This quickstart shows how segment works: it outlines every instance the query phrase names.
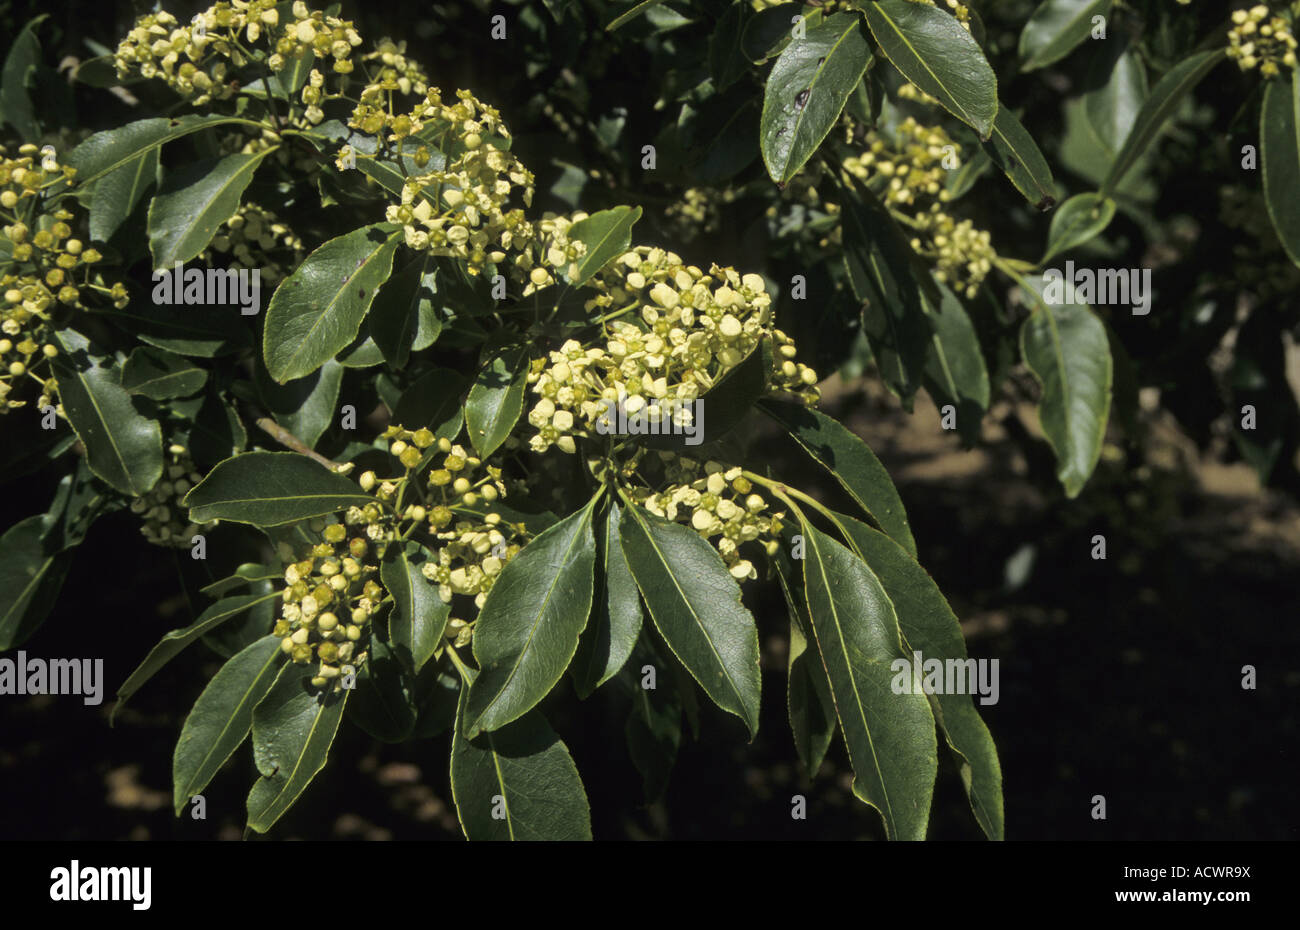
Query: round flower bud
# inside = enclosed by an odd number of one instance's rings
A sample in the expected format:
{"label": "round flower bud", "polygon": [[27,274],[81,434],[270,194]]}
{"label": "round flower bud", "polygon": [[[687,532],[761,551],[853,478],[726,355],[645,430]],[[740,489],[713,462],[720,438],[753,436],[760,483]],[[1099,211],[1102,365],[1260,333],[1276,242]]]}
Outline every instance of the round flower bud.
{"label": "round flower bud", "polygon": [[372,471],[365,471],[360,477],[359,482],[361,487],[364,491],[369,492],[374,488],[377,480],[375,473]]}

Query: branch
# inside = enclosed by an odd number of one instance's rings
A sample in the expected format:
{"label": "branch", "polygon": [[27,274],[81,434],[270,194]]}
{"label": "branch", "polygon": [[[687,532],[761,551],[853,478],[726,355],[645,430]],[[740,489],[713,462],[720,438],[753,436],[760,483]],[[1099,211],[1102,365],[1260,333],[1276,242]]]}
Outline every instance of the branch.
{"label": "branch", "polygon": [[336,473],[346,475],[352,470],[355,464],[351,462],[343,464],[337,463],[321,455],[313,450],[300,439],[282,427],[269,417],[260,417],[255,420],[257,426],[281,444],[299,453],[309,457]]}

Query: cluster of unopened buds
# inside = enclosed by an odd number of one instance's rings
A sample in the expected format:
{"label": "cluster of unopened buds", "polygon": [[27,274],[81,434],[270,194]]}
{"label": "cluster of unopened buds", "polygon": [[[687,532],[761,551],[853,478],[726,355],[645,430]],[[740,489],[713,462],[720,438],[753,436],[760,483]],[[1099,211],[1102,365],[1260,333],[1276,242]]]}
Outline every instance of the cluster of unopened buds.
{"label": "cluster of unopened buds", "polygon": [[755,566],[738,551],[742,543],[759,540],[769,556],[775,554],[779,546],[782,513],[766,513],[769,504],[755,489],[740,467],[728,467],[716,461],[703,462],[669,452],[660,452],[670,483],[663,491],[657,492],[644,488],[630,488],[630,496],[648,511],[666,519],[689,524],[706,540],[713,540],[731,575],[739,580],[757,578]]}
{"label": "cluster of unopened buds", "polygon": [[374,536],[386,537],[391,526],[376,503],[364,506],[351,508],[342,522],[314,521],[312,528],[322,539],[300,560],[290,564],[285,568],[282,614],[272,633],[281,639],[281,648],[298,664],[318,663],[311,684],[320,688],[330,684],[338,691],[341,674],[348,666],[359,667],[365,658],[372,618],[386,595],[376,577],[383,547],[375,545]]}
{"label": "cluster of unopened buds", "polygon": [[1227,55],[1236,61],[1242,72],[1258,68],[1262,76],[1268,78],[1279,76],[1283,67],[1295,69],[1297,41],[1292,32],[1290,23],[1282,16],[1272,15],[1267,6],[1259,3],[1248,10],[1237,9],[1232,15],[1233,26],[1229,30]]}
{"label": "cluster of unopened buds", "polygon": [[188,519],[187,509],[180,504],[189,489],[202,480],[184,446],[174,443],[167,449],[172,460],[159,480],[150,491],[130,502],[130,510],[141,517],[141,531],[147,541],[158,546],[173,548],[185,548],[192,545],[194,536],[212,528],[217,523],[196,524]]}
{"label": "cluster of unopened buds", "polygon": [[305,251],[304,243],[298,235],[269,210],[250,202],[240,206],[238,210],[218,231],[201,257],[211,260],[217,255],[228,256],[227,266],[236,269],[261,269],[262,285],[273,285],[292,272],[300,263]]}
{"label": "cluster of unopened buds", "polygon": [[942,128],[921,126],[913,117],[908,116],[894,129],[892,146],[881,133],[873,131],[868,134],[869,146],[863,154],[844,158],[843,166],[846,172],[876,188],[884,201],[891,206],[911,206],[919,195],[946,201],[951,197],[945,185],[947,172],[960,166],[960,149]]}
{"label": "cluster of unopened buds", "polygon": [[659,248],[637,247],[605,267],[591,282],[599,294],[585,303],[588,312],[617,307],[607,318],[631,314],[631,320],[612,319],[603,325],[604,339],[590,348],[571,338],[547,357],[534,360],[528,379],[537,398],[527,417],[538,432],[529,442],[534,451],[546,451],[552,444],[569,453],[576,451],[575,436],[588,436],[594,424],[617,404],[630,416],[650,407],[667,413],[686,426],[692,403],[751,353],[766,336],[775,342],[771,386],[815,402],[817,377],[810,368],[794,361],[795,348],[787,336],[772,326],[771,301],[761,276],[713,266],[708,275],[696,266],[685,266],[677,255]]}

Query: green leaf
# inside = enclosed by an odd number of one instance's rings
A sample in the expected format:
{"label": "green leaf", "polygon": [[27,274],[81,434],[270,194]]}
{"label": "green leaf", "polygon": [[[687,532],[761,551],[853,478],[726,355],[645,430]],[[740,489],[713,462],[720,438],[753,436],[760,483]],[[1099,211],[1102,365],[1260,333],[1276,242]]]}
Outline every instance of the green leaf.
{"label": "green leaf", "polygon": [[801,579],[791,578],[791,566],[787,556],[778,561],[777,577],[788,606],[790,621],[790,639],[788,652],[787,711],[796,750],[810,777],[815,777],[834,737],[837,727],[835,705],[825,667],[815,641]]}
{"label": "green leaf", "polygon": [[1104,231],[1113,218],[1117,206],[1111,198],[1095,193],[1082,193],[1069,198],[1052,217],[1048,238],[1047,249],[1039,264],[1043,265],[1056,255],[1086,243]]}
{"label": "green leaf", "polygon": [[742,51],[742,37],[745,24],[754,12],[746,3],[732,3],[722,14],[709,39],[709,69],[715,88],[725,90],[748,72],[749,63]]}
{"label": "green leaf", "polygon": [[212,597],[220,596],[234,589],[247,586],[252,582],[283,579],[284,569],[276,566],[259,563],[243,563],[237,567],[236,571],[231,575],[200,588],[201,593]]}
{"label": "green leaf", "polygon": [[479,668],[463,711],[465,734],[472,739],[482,731],[496,730],[526,714],[550,691],[570,664],[591,610],[596,549],[591,526],[595,497],[583,509],[565,518],[533,539],[501,570],[480,612],[474,629],[473,652]]}
{"label": "green leaf", "polygon": [[1134,125],[1149,92],[1145,68],[1127,36],[1122,35],[1100,43],[1088,73],[1089,90],[1083,95],[1085,113],[1089,124],[1106,151],[1112,156],[1119,151]]}
{"label": "green leaf", "polygon": [[[879,580],[894,607],[899,626],[908,647],[920,651],[924,659],[958,660],[964,663],[974,684],[974,665],[969,661],[960,624],[937,585],[920,565],[888,537],[854,519],[836,514],[847,540]],[[954,755],[975,817],[989,839],[1004,839],[1002,775],[996,747],[974,704],[972,694],[930,694],[931,708]]]}
{"label": "green leaf", "polygon": [[592,617],[580,640],[571,671],[577,693],[584,700],[619,671],[626,663],[636,644],[643,620],[638,589],[624,558],[619,527],[623,509],[616,500],[610,500],[596,535],[600,558],[596,579]]}
{"label": "green leaf", "polygon": [[1093,28],[1093,16],[1108,17],[1112,0],[1043,0],[1026,23],[1020,35],[1018,54],[1022,61],[1021,70],[1028,71],[1043,67],[1062,59],[1079,44],[1089,37]]}
{"label": "green leaf", "polygon": [[0,653],[22,644],[35,631],[48,615],[55,603],[74,554],[74,549],[59,550],[42,541],[47,525],[46,514],[37,514],[13,524],[0,537],[0,590],[4,590],[3,608],[0,612]]}
{"label": "green leaf", "polygon": [[209,358],[231,353],[251,344],[250,328],[245,318],[227,309],[213,309],[197,306],[176,307],[168,305],[157,306],[148,299],[138,298],[123,308],[106,307],[95,311],[144,343],[183,355]]}
{"label": "green leaf", "polygon": [[122,385],[129,394],[138,394],[154,400],[161,400],[189,396],[200,390],[207,381],[208,371],[182,357],[159,349],[142,346],[133,350],[122,369]]}
{"label": "green leaf", "polygon": [[[36,27],[50,14],[42,14],[28,20],[11,45],[0,76],[0,122],[8,124],[26,141],[36,142],[41,134],[41,125],[36,118],[35,109],[28,90],[28,83],[32,81],[41,62],[41,47],[36,35]],[[14,16],[13,11],[9,11],[7,16]]]}
{"label": "green leaf", "polygon": [[506,346],[495,351],[485,361],[469,391],[465,406],[465,420],[472,445],[484,459],[492,454],[508,437],[523,410],[525,389],[527,385],[528,351],[525,346]]}
{"label": "green leaf", "polygon": [[1267,81],[1261,113],[1260,137],[1264,195],[1268,212],[1286,252],[1293,262],[1300,266],[1300,150],[1300,84],[1293,72]]}
{"label": "green leaf", "polygon": [[263,353],[268,370],[275,380],[284,383],[310,374],[351,343],[356,336],[377,289],[389,276],[393,254],[400,240],[400,230],[391,224],[382,223],[363,227],[329,241],[314,251],[292,275],[278,286],[267,310],[263,339]]}
{"label": "green leaf", "polygon": [[661,2],[661,0],[640,0],[640,2],[636,2],[628,9],[611,20],[605,27],[606,31],[614,31],[641,14],[650,7],[655,4]]}
{"label": "green leaf", "polygon": [[860,29],[858,15],[851,13],[839,13],[828,18],[821,24],[807,30],[804,38],[795,38],[785,49],[775,63],[766,83],[760,126],[761,149],[769,177],[783,186],[795,176],[817,149],[839,117],[849,96],[865,72],[871,57],[870,48]]}
{"label": "green leaf", "polygon": [[201,472],[206,472],[222,461],[243,450],[247,442],[247,433],[232,404],[220,394],[210,387],[193,421],[188,438],[188,446],[192,457]]}
{"label": "green leaf", "polygon": [[349,479],[330,471],[310,458],[294,452],[281,453],[256,451],[237,455],[219,464],[189,492],[182,503],[190,509],[190,519],[199,524],[216,519],[268,527],[292,523],[312,517],[331,514],[353,505],[363,506],[375,500]]}
{"label": "green leaf", "polygon": [[1056,282],[1064,292],[1059,302],[1045,278],[1025,278],[1026,297],[1036,304],[1031,314],[1024,322],[1020,330],[1021,353],[1027,365],[1044,388],[1038,409],[1042,427],[1058,461],[1058,477],[1070,498],[1077,495],[1098,462],[1110,405],[1113,367],[1104,326],[1087,305],[1075,302],[1070,282]]}
{"label": "green leaf", "polygon": [[1055,185],[1051,171],[1041,151],[1015,114],[1004,106],[1000,106],[993,124],[992,136],[983,145],[984,150],[1028,201],[1041,211],[1049,210],[1055,203]]}
{"label": "green leaf", "polygon": [[950,402],[957,408],[958,424],[963,436],[978,437],[982,412],[989,406],[990,392],[988,373],[975,329],[961,301],[942,282],[934,281],[942,297],[937,305],[927,303],[933,324],[932,349],[925,370],[931,390],[937,389],[941,399]]}
{"label": "green leaf", "polygon": [[760,405],[769,415],[788,430],[793,438],[819,463],[832,473],[843,488],[883,530],[915,557],[916,547],[902,502],[886,470],[867,445],[839,422],[820,412],[796,403],[766,399]]}
{"label": "green leaf", "polygon": [[909,243],[895,221],[870,192],[856,188],[860,196],[847,198],[843,206],[843,255],[851,286],[856,297],[863,302],[862,317],[864,331],[884,384],[910,409],[913,397],[920,384],[930,340],[930,329],[924,309],[923,284]]}
{"label": "green leaf", "polygon": [[508,726],[470,740],[462,734],[468,688],[462,687],[451,751],[451,784],[458,817],[468,840],[591,840],[590,809],[581,779],[565,744],[554,732],[539,711],[534,710]]}
{"label": "green leaf", "polygon": [[460,679],[452,670],[445,650],[439,660],[427,664],[417,677],[412,687],[412,699],[418,709],[416,723],[410,739],[426,739],[438,736],[450,729],[455,721],[461,684]]}
{"label": "green leaf", "polygon": [[654,622],[670,649],[720,708],[743,719],[752,737],[757,733],[760,690],[758,637],[754,619],[742,603],[740,588],[713,547],[693,530],[658,517],[631,503],[624,510],[620,526],[623,554]]}
{"label": "green leaf", "polygon": [[372,637],[368,650],[368,655],[358,674],[355,692],[347,707],[348,717],[374,738],[387,743],[403,742],[411,736],[416,724],[417,716],[410,690],[410,684],[406,671],[391,647],[377,637]]}
{"label": "green leaf", "polygon": [[257,604],[280,596],[281,591],[275,590],[268,594],[239,595],[219,600],[203,611],[193,624],[166,633],[117,691],[118,702],[113,711],[115,717],[127,700],[172,659],[199,638],[232,619],[243,614]]}
{"label": "green leaf", "polygon": [[880,0],[862,4],[862,11],[877,43],[893,65],[910,81],[923,91],[938,100],[943,107],[976,130],[982,139],[989,139],[998,107],[996,78],[980,47],[950,13],[937,7],[904,0]]}
{"label": "green leaf", "polygon": [[211,779],[247,737],[251,727],[254,708],[270,689],[285,658],[278,637],[268,635],[251,644],[226,662],[206,686],[188,715],[175,749],[173,760],[174,807],[178,817],[193,796],[202,792]]}
{"label": "green leaf", "polygon": [[432,328],[432,337],[420,349],[435,341],[441,329],[441,319],[437,316],[434,301],[437,290],[437,272],[427,256],[421,255],[409,263],[400,271],[392,275],[381,287],[368,316],[371,335],[386,361],[395,368],[404,368],[409,358],[413,342],[420,329],[422,321],[429,320],[427,326]]}
{"label": "green leaf", "polygon": [[381,565],[381,581],[384,587],[394,598],[394,609],[389,618],[389,640],[396,654],[412,673],[418,673],[433,655],[442,639],[450,614],[451,604],[443,602],[436,589],[426,580],[419,566],[410,562],[405,551],[399,546],[390,546]]}
{"label": "green leaf", "polygon": [[196,162],[166,176],[150,204],[147,225],[154,268],[167,271],[176,263],[190,260],[207,248],[218,228],[237,212],[244,192],[267,151],[252,155],[238,154]]}
{"label": "green leaf", "polygon": [[339,413],[338,401],[345,370],[344,365],[330,358],[320,368],[304,377],[281,384],[275,382],[261,363],[255,363],[255,384],[258,396],[275,421],[310,447],[314,447]]}
{"label": "green leaf", "polygon": [[76,181],[78,185],[86,185],[130,163],[168,142],[207,128],[234,123],[248,123],[244,118],[214,115],[207,116],[188,115],[175,118],[151,118],[130,123],[125,126],[93,135],[75,149],[68,158],[68,164],[77,170]]}
{"label": "green leaf", "polygon": [[301,667],[290,664],[282,669],[273,686],[253,711],[252,732],[255,760],[262,777],[255,783],[248,797],[248,828],[264,834],[292,805],[315,776],[324,767],[350,692],[348,688],[336,693],[319,694],[308,686],[308,677]]}
{"label": "green leaf", "polygon": [[159,163],[159,148],[151,148],[102,178],[93,187],[89,209],[89,232],[92,240],[107,242],[132,213],[148,189],[155,184]]}
{"label": "green leaf", "polygon": [[793,39],[793,19],[802,16],[804,30],[822,23],[821,10],[813,9],[808,12],[802,3],[789,2],[765,7],[755,12],[744,28],[741,39],[742,49],[746,57],[754,64],[761,64],[782,52]]}
{"label": "green leaf", "polygon": [[111,358],[104,355],[83,335],[70,328],[54,333],[61,351],[52,361],[68,420],[86,448],[87,461],[95,474],[121,492],[133,496],[143,495],[156,483],[163,470],[162,439],[159,423],[140,414],[121,381],[122,372]]}
{"label": "green leaf", "polygon": [[586,252],[577,262],[577,272],[568,282],[573,286],[581,286],[611,261],[624,253],[628,248],[632,228],[642,215],[642,207],[617,206],[611,209],[597,212],[574,224],[568,234],[570,239],[580,241],[586,246]]}
{"label": "green leaf", "polygon": [[1154,87],[1139,112],[1133,125],[1100,188],[1100,193],[1108,196],[1114,193],[1128,171],[1156,137],[1183,98],[1227,55],[1224,49],[1219,49],[1191,54],[1169,70]]}
{"label": "green leaf", "polygon": [[925,837],[937,764],[935,721],[924,693],[895,693],[891,685],[895,675],[890,666],[902,653],[898,622],[892,604],[876,576],[856,555],[806,522],[801,528],[805,538],[804,583],[813,632],[824,663],[854,772],[853,793],[881,812],[889,839],[921,840]]}

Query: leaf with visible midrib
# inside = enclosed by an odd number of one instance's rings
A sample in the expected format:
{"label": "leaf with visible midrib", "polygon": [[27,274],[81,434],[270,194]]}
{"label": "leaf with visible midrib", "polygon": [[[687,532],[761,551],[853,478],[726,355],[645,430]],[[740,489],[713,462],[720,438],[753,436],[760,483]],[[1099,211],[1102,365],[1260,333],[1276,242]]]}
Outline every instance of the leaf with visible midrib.
{"label": "leaf with visible midrib", "polygon": [[432,656],[443,636],[452,605],[444,602],[424,576],[419,567],[409,561],[405,551],[399,546],[393,545],[381,565],[381,581],[384,587],[394,598],[394,608],[389,620],[389,638],[394,652],[412,672],[418,672]]}
{"label": "leaf with visible midrib", "polygon": [[852,13],[838,13],[808,30],[804,37],[794,39],[781,53],[767,80],[760,123],[760,138],[763,157],[770,177],[780,185],[792,179],[815,152],[839,116],[848,98],[866,70],[872,53],[860,29],[859,17]]}
{"label": "leaf with visible midrib", "polygon": [[895,693],[891,685],[897,673],[890,666],[902,653],[898,622],[888,596],[870,569],[853,553],[806,522],[801,528],[805,537],[804,584],[814,635],[824,662],[854,772],[853,793],[881,812],[889,839],[921,840],[925,837],[937,765],[935,721],[924,693]]}
{"label": "leaf with visible midrib", "polygon": [[118,169],[142,155],[168,142],[203,129],[230,123],[246,123],[250,121],[240,117],[187,115],[175,118],[155,118],[136,121],[119,128],[95,134],[82,143],[69,155],[68,164],[77,170],[76,181],[78,185],[87,185],[105,175]]}
{"label": "leaf with visible midrib", "polygon": [[501,348],[487,359],[470,389],[465,404],[465,419],[469,438],[476,451],[484,458],[492,454],[507,438],[522,412],[527,379],[528,350],[520,345]]}
{"label": "leaf with visible midrib", "polygon": [[[921,652],[924,658],[968,660],[960,624],[937,585],[920,565],[887,536],[850,517],[834,514],[849,542],[878,578],[894,607],[899,626],[908,647]],[[1002,775],[996,747],[969,694],[939,694],[929,696],[936,718],[961,770],[962,780],[975,816],[988,837],[999,840],[1004,838]]]}
{"label": "leaf with visible midrib", "polygon": [[93,189],[89,210],[89,231],[92,240],[107,242],[134,210],[146,190],[155,182],[159,161],[159,150],[154,147],[99,180]]}
{"label": "leaf with visible midrib", "polygon": [[818,411],[793,402],[765,399],[759,403],[764,411],[788,430],[793,438],[818,462],[834,475],[837,481],[880,527],[915,557],[916,547],[902,502],[888,472],[864,442],[840,423]]}
{"label": "leaf with visible midrib", "polygon": [[243,743],[251,727],[253,710],[271,687],[285,658],[279,637],[269,635],[251,644],[226,662],[206,686],[189,713],[174,751],[173,764],[173,803],[178,817],[190,798],[200,793],[233,752]]}
{"label": "leaf with visible midrib", "polygon": [[112,712],[113,717],[117,714],[128,699],[173,658],[196,640],[237,616],[244,613],[255,605],[280,596],[280,591],[276,590],[269,594],[257,595],[240,595],[220,600],[206,609],[192,625],[166,633],[117,691],[118,702]]}
{"label": "leaf with visible midrib", "polygon": [[[581,779],[567,748],[537,709],[497,731],[484,733],[474,740],[465,739],[463,721],[468,688],[462,686],[453,733],[451,756],[451,785],[459,821],[468,840],[591,840],[590,809]],[[504,816],[497,819],[498,805]]]}
{"label": "leaf with visible midrib", "polygon": [[1112,359],[1104,326],[1087,305],[1074,303],[1072,295],[1066,294],[1069,303],[1049,303],[1043,296],[1044,278],[1025,278],[1026,297],[1036,305],[1020,330],[1021,355],[1044,389],[1038,408],[1043,429],[1057,457],[1059,478],[1069,498],[1078,495],[1099,459],[1111,399]]}
{"label": "leaf with visible midrib", "polygon": [[292,805],[315,776],[324,766],[350,693],[349,688],[323,696],[308,687],[307,674],[301,666],[291,664],[283,667],[274,684],[253,712],[252,729],[255,761],[261,776],[248,795],[248,828],[264,834]]}
{"label": "leaf with visible midrib", "polygon": [[624,510],[620,530],[624,556],[654,622],[671,650],[719,707],[743,719],[752,737],[757,733],[760,690],[758,637],[754,619],[741,602],[741,591],[715,549],[694,530],[658,517],[629,502]]}
{"label": "leaf with visible midrib", "polygon": [[873,36],[889,60],[907,79],[977,131],[982,139],[989,138],[998,108],[996,77],[978,44],[950,13],[937,7],[907,0],[881,0],[863,3],[861,7]]}
{"label": "leaf with visible midrib", "polygon": [[591,621],[581,637],[572,668],[575,690],[583,700],[612,677],[624,666],[636,644],[643,622],[639,593],[623,555],[619,526],[623,510],[616,500],[610,500],[598,543],[601,555],[601,565]]}
{"label": "leaf with visible midrib", "polygon": [[208,372],[182,357],[163,350],[145,346],[137,346],[132,352],[122,369],[122,384],[128,393],[142,395],[154,400],[163,400],[193,395],[206,383]]}
{"label": "leaf with visible midrib", "polygon": [[250,452],[231,457],[218,465],[186,495],[181,505],[190,508],[190,519],[199,524],[219,519],[265,527],[276,526],[372,503],[374,499],[349,479],[331,472],[310,458],[294,452]]}
{"label": "leaf with visible midrib", "polygon": [[88,463],[96,475],[120,491],[132,496],[145,495],[154,485],[163,472],[162,437],[160,423],[142,415],[136,410],[131,397],[121,383],[121,371],[109,358],[97,353],[94,346],[86,337],[72,329],[63,329],[54,334],[61,351],[52,361],[69,421],[85,447]]}
{"label": "leaf with visible midrib", "polygon": [[1093,27],[1093,18],[1099,15],[1105,18],[1110,9],[1111,0],[1045,0],[1037,8],[1026,23],[1020,35],[1018,53],[1022,61],[1022,71],[1030,71],[1053,63],[1063,58],[1088,37]]}
{"label": "leaf with visible midrib", "polygon": [[473,739],[480,731],[500,728],[531,710],[551,689],[569,666],[591,610],[595,546],[591,523],[596,497],[587,506],[544,531],[501,570],[481,610],[474,629],[473,652],[480,670],[470,690],[465,710],[466,737]]}
{"label": "leaf with visible midrib", "polygon": [[1068,199],[1053,216],[1049,231],[1047,250],[1040,262],[1040,266],[1055,256],[1090,240],[1103,232],[1113,218],[1116,208],[1115,201],[1096,193],[1082,193]]}
{"label": "leaf with visible midrib", "polygon": [[267,309],[263,340],[263,353],[268,371],[275,380],[284,383],[308,375],[353,342],[378,288],[388,277],[394,252],[400,239],[400,228],[386,222],[360,228],[327,242],[311,253],[297,270],[277,288]]}
{"label": "leaf with visible midrib", "polygon": [[216,160],[197,162],[165,177],[149,208],[147,225],[154,268],[164,270],[195,257],[207,247],[219,227],[237,212],[243,194],[260,162],[270,150],[251,155],[235,154]]}
{"label": "leaf with visible midrib", "polygon": [[1041,211],[1049,210],[1055,203],[1053,175],[1041,151],[1015,114],[1004,106],[999,106],[990,139],[982,144],[984,150],[1028,201]]}
{"label": "leaf with visible midrib", "polygon": [[631,230],[642,214],[642,207],[619,206],[611,209],[597,212],[574,224],[568,231],[569,239],[583,242],[586,247],[586,253],[576,261],[576,275],[568,282],[573,286],[579,286],[585,283],[608,263],[625,252],[630,241]]}
{"label": "leaf with visible midrib", "polygon": [[1265,91],[1260,130],[1263,183],[1266,206],[1285,251],[1294,263],[1300,266],[1300,83],[1293,74],[1286,77],[1277,77],[1269,81]]}

